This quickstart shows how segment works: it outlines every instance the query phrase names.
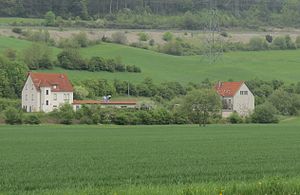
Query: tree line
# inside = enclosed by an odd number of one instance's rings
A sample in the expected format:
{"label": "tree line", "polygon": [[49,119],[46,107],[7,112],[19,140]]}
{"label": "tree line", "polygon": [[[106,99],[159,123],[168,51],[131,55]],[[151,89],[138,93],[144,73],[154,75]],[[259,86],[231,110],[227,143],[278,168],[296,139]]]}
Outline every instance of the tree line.
{"label": "tree line", "polygon": [[[42,18],[49,11],[53,11],[56,15],[66,19],[74,19],[77,17],[84,20],[91,20],[104,19],[109,22],[105,26],[115,27],[113,26],[126,27],[153,27],[151,28],[167,27],[186,28],[191,29],[195,28],[194,24],[200,24],[196,21],[201,21],[209,16],[208,10],[212,8],[218,9],[220,13],[220,26],[227,27],[241,25],[251,27],[252,25],[261,26],[265,25],[288,26],[299,26],[300,22],[300,14],[298,10],[300,4],[300,0],[213,0],[209,1],[205,0],[99,0],[54,0],[50,1],[30,0],[2,0],[0,3],[0,16],[11,17],[35,17]],[[162,16],[178,16],[180,16],[172,18],[163,24]],[[158,15],[162,17],[155,18],[154,15]],[[184,19],[183,23],[180,21]]]}

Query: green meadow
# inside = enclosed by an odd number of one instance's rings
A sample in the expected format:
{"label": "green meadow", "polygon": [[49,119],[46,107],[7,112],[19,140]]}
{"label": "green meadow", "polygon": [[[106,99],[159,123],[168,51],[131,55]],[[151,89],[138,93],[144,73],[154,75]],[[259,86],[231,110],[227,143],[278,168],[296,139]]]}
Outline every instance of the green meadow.
{"label": "green meadow", "polygon": [[24,24],[40,25],[41,25],[44,20],[43,19],[31,18],[26,18],[10,17],[0,17],[0,25],[13,25],[15,23],[22,24],[26,25]]}
{"label": "green meadow", "polygon": [[[257,78],[265,80],[280,79],[289,82],[298,82],[300,79],[300,50],[278,51],[242,52],[234,52],[226,53],[216,62],[212,64],[206,57],[200,56],[173,56],[159,53],[152,51],[114,44],[104,43],[86,48],[80,50],[82,55],[87,58],[94,56],[110,57],[112,58],[120,56],[124,63],[136,65],[142,69],[142,73],[120,73],[98,72],[75,71],[56,68],[52,70],[45,70],[48,72],[66,72],[73,81],[88,79],[101,78],[111,80],[116,79],[134,81],[140,81],[147,77],[152,78],[155,82],[172,81],[178,81],[182,83],[194,82],[198,82],[207,78],[214,80],[226,80],[230,79],[237,80],[248,80]],[[0,37],[0,52],[2,52],[7,48],[12,48],[18,50],[21,56],[21,50],[29,46],[31,42],[12,38]],[[60,49],[53,47],[53,59],[60,50]]]}
{"label": "green meadow", "polygon": [[300,194],[300,155],[299,150],[300,124],[298,119],[293,119],[277,125],[213,125],[203,128],[196,126],[85,126],[78,125],[74,126],[47,125],[35,126],[0,126],[0,193],[7,194],[217,194],[222,190],[226,194]]}

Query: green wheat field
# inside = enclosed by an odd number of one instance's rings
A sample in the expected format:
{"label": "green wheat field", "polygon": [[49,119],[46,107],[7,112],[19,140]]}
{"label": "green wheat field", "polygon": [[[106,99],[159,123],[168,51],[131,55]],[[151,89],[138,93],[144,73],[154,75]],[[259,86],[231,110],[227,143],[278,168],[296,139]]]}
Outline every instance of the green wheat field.
{"label": "green wheat field", "polygon": [[194,126],[86,126],[79,125],[67,126],[54,125],[50,126],[0,126],[0,194],[160,194],[219,194],[222,190],[224,194],[238,194],[242,195],[253,194],[300,194],[300,165],[299,161],[300,157],[300,121],[295,119],[278,125],[212,125],[205,128]]}

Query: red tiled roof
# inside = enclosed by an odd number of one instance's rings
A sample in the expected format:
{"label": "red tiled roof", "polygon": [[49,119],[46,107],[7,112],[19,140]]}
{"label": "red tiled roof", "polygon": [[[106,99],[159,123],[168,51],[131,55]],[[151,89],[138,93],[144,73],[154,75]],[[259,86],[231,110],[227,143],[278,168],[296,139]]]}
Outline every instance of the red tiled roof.
{"label": "red tiled roof", "polygon": [[[44,73],[38,73],[30,72],[28,75],[29,78],[30,76],[32,80],[36,88],[36,89],[40,90],[40,87],[51,87],[51,90],[54,92],[73,92],[73,88],[71,83],[68,78],[66,74],[62,74]],[[56,89],[55,87],[56,85]]]}
{"label": "red tiled roof", "polygon": [[108,101],[108,102],[96,100],[74,100],[73,103],[75,105],[90,104],[94,104],[109,105],[135,105],[138,103],[135,101]]}
{"label": "red tiled roof", "polygon": [[244,82],[242,81],[240,82],[220,82],[216,84],[215,88],[217,92],[220,96],[227,97],[233,97],[241,87],[242,86]]}

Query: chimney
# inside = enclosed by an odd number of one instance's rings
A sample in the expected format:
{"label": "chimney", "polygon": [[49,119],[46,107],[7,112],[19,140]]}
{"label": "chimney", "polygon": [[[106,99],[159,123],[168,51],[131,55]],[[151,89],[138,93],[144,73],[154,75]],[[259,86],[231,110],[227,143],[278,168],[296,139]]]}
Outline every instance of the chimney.
{"label": "chimney", "polygon": [[222,82],[220,81],[218,81],[218,88],[221,88],[222,84]]}

